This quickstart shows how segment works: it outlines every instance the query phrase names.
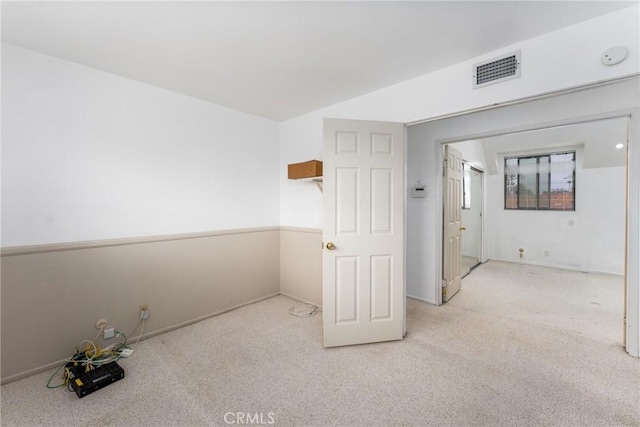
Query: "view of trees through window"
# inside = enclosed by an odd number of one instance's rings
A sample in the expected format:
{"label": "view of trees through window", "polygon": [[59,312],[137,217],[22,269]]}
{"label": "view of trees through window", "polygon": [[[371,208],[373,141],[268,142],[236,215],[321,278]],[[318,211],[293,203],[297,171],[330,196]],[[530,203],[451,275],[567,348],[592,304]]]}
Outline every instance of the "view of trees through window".
{"label": "view of trees through window", "polygon": [[542,210],[575,210],[575,152],[561,153],[505,158],[505,209]]}

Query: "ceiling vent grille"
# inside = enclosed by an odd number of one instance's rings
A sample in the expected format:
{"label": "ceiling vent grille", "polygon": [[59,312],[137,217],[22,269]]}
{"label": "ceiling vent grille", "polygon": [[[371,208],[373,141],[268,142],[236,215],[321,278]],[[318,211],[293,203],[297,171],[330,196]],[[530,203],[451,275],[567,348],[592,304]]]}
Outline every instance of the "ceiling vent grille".
{"label": "ceiling vent grille", "polygon": [[473,89],[478,88],[516,78],[520,77],[520,51],[518,51],[496,58],[473,65]]}

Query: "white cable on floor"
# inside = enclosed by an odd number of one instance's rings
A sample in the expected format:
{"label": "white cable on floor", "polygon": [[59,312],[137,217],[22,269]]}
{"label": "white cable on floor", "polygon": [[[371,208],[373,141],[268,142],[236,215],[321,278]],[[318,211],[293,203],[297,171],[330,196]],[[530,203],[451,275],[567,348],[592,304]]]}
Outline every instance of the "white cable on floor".
{"label": "white cable on floor", "polygon": [[145,319],[142,319],[142,325],[140,334],[137,339],[134,345],[138,346],[137,345],[140,339],[143,334],[144,330],[144,323]]}
{"label": "white cable on floor", "polygon": [[298,317],[311,317],[315,315],[319,310],[317,306],[313,304],[302,302],[300,302],[295,304],[289,309],[289,313]]}

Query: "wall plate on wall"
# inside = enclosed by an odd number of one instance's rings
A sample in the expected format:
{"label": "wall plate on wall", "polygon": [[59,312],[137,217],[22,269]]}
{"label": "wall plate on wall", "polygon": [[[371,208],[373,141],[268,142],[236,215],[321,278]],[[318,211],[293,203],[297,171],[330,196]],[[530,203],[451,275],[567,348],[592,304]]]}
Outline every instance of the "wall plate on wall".
{"label": "wall plate on wall", "polygon": [[410,188],[410,196],[413,198],[426,198],[426,193],[425,184],[420,181],[416,181],[418,182]]}

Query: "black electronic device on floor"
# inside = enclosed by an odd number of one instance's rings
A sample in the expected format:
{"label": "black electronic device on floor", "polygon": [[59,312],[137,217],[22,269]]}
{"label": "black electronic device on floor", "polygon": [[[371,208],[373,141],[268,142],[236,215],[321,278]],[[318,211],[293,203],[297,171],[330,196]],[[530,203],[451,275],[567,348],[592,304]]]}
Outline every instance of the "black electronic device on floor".
{"label": "black electronic device on floor", "polygon": [[78,397],[81,398],[85,396],[109,385],[125,377],[124,369],[119,366],[117,362],[115,361],[99,366],[86,372],[86,367],[77,362],[70,362],[65,365],[65,369],[67,370],[68,380]]}

